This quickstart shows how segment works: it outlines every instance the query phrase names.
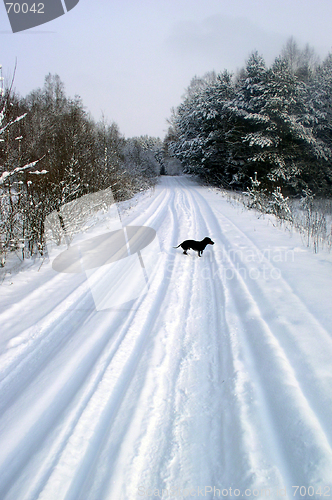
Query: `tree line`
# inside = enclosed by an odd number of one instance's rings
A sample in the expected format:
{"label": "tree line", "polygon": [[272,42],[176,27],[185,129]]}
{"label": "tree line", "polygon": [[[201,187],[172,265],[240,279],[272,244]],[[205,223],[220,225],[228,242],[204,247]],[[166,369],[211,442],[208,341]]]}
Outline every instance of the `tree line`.
{"label": "tree line", "polygon": [[298,195],[306,192],[321,196],[331,195],[332,177],[331,159],[332,119],[332,57],[330,53],[321,64],[313,49],[308,46],[301,50],[291,38],[271,66],[267,67],[263,57],[256,52],[252,53],[245,66],[234,76],[226,70],[219,74],[212,72],[201,78],[193,78],[179,107],[172,111],[168,133],[165,141],[169,153],[180,160],[186,172],[195,174],[210,183],[227,188],[245,190],[253,187],[265,192]]}
{"label": "tree line", "polygon": [[85,110],[80,97],[70,98],[66,95],[63,83],[57,75],[47,75],[44,86],[22,97],[7,89],[0,96],[0,211],[0,266],[8,251],[21,249],[23,258],[45,251],[44,221],[50,213],[81,196],[111,187],[116,201],[126,199],[155,184],[158,174],[187,172],[197,175],[210,184],[248,192],[254,205],[271,203],[285,213],[284,195],[330,196],[332,183],[332,53],[320,63],[313,49],[308,46],[301,50],[291,38],[271,66],[267,67],[263,57],[256,52],[252,53],[244,67],[234,76],[226,70],[218,74],[211,72],[200,78],[193,78],[180,105],[172,111],[169,130],[164,140],[147,136],[124,139],[117,125],[103,120],[96,123]]}
{"label": "tree line", "polygon": [[145,136],[125,139],[121,134],[117,125],[103,120],[96,124],[84,109],[81,99],[66,96],[64,85],[59,76],[50,74],[46,77],[43,88],[35,90],[25,97],[21,97],[7,89],[0,98],[0,246],[1,262],[3,266],[7,251],[20,249],[23,258],[45,251],[44,232],[44,222],[48,214],[55,210],[59,211],[61,206],[81,196],[111,187],[116,202],[129,198],[137,192],[153,185],[163,166],[163,142],[158,138]]}

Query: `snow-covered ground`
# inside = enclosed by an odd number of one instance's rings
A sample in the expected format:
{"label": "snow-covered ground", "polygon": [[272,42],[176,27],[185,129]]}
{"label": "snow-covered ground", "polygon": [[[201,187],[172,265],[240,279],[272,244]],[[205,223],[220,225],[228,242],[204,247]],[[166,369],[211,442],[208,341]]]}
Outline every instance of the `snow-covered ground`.
{"label": "snow-covered ground", "polygon": [[[272,217],[258,218],[239,204],[230,204],[217,190],[200,187],[187,177],[163,177],[155,190],[120,205],[122,225],[148,226],[156,230],[159,249],[149,270],[149,291],[128,305],[98,309],[85,274],[56,273],[48,261],[25,267],[15,274],[6,274],[0,287],[1,369],[0,430],[0,500],[126,500],[150,498],[332,498],[332,255],[322,252],[316,254],[304,247],[299,236],[274,226]],[[187,239],[201,239],[209,235],[216,245],[207,247],[200,259],[192,250],[187,257],[172,247]],[[100,235],[102,222],[91,233]]]}

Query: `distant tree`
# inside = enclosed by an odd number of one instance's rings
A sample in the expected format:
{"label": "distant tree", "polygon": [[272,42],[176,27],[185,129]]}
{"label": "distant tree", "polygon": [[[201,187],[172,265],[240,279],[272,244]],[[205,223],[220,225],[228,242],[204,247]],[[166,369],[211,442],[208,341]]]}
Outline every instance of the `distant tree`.
{"label": "distant tree", "polygon": [[158,138],[146,136],[127,138],[124,144],[123,151],[125,168],[128,173],[141,181],[142,185],[150,179],[151,181],[157,177],[163,164],[163,142]]}
{"label": "distant tree", "polygon": [[281,54],[281,58],[285,61],[286,61],[290,72],[294,74],[295,74],[298,69],[300,66],[300,62],[301,58],[300,54],[300,50],[297,43],[293,37],[290,37],[283,48]]}
{"label": "distant tree", "polygon": [[307,82],[316,70],[319,64],[319,58],[314,49],[307,44],[302,50],[298,45],[294,38],[290,37],[283,48],[281,54],[281,59],[286,62],[291,73],[296,75],[301,81]]}

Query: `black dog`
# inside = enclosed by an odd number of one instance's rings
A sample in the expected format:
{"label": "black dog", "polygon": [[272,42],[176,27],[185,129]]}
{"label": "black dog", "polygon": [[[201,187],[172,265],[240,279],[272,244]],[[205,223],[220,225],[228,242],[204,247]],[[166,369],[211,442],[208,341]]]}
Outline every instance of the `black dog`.
{"label": "black dog", "polygon": [[201,241],[189,240],[185,240],[184,242],[173,248],[178,248],[180,245],[183,250],[184,250],[183,254],[188,255],[187,253],[188,249],[192,249],[198,252],[198,256],[200,257],[203,252],[203,251],[208,244],[214,245],[214,243],[210,238],[206,237]]}

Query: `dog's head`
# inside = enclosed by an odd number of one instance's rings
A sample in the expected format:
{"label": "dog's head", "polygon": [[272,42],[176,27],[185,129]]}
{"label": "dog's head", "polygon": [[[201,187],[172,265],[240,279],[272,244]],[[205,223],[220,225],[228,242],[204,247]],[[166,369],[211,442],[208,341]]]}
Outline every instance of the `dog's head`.
{"label": "dog's head", "polygon": [[203,241],[204,241],[205,245],[212,244],[210,245],[214,245],[214,243],[209,237],[205,237]]}

